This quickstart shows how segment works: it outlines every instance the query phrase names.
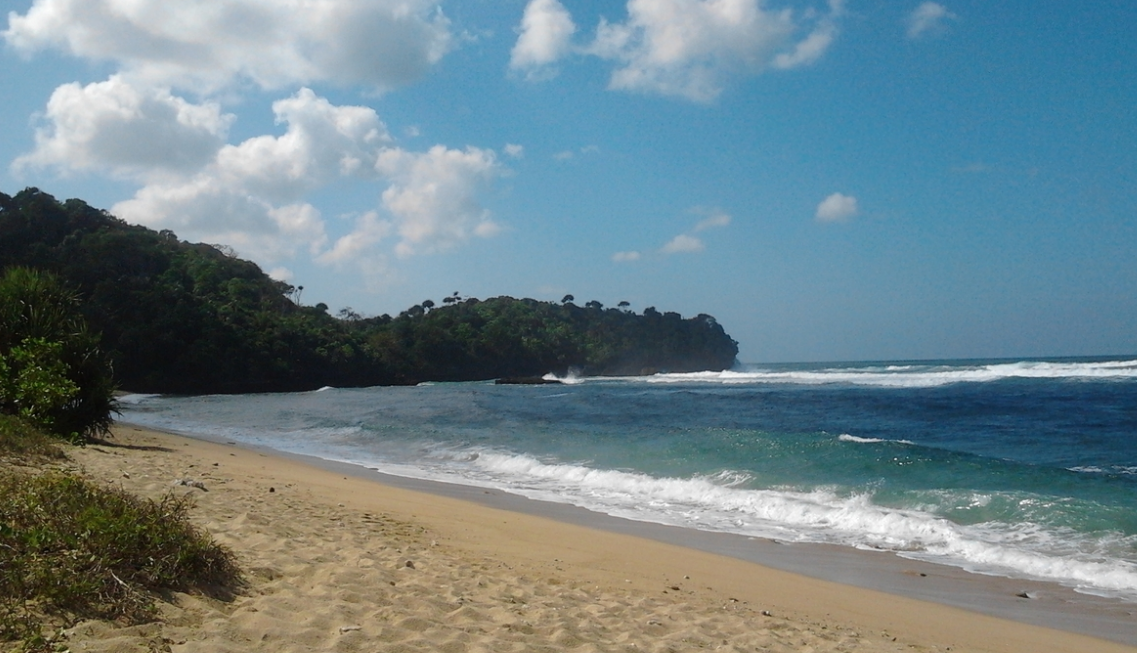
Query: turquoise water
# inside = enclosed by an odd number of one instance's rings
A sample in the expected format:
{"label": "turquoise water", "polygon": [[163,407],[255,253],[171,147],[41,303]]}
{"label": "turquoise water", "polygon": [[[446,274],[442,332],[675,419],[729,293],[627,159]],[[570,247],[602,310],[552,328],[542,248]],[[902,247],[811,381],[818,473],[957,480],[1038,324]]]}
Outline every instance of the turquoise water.
{"label": "turquoise water", "polygon": [[878,549],[985,573],[1053,581],[1087,592],[1137,601],[1137,359],[1068,359],[1049,361],[884,362],[871,364],[747,366],[728,372],[608,379],[566,379],[565,385],[513,386],[471,383],[352,389],[326,389],[312,393],[191,397],[128,397],[123,418],[134,423],[355,463],[393,474],[494,488],[541,500],[563,502],[625,518],[798,542],[823,542]]}

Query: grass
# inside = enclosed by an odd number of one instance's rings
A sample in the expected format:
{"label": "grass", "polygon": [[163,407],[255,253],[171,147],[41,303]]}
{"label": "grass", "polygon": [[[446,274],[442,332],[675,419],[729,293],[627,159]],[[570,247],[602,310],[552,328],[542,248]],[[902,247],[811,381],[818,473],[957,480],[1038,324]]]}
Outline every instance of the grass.
{"label": "grass", "polygon": [[59,439],[45,434],[24,421],[9,415],[0,415],[0,457],[10,463],[34,464],[52,460],[62,460],[66,457],[59,445]]}
{"label": "grass", "polygon": [[65,625],[87,617],[138,623],[154,616],[156,596],[168,591],[197,591],[214,595],[227,594],[240,584],[240,573],[229,552],[187,520],[188,500],[170,495],[158,502],[140,498],[119,490],[103,488],[72,473],[46,468],[29,471],[26,465],[30,457],[46,462],[59,456],[33,433],[25,441],[26,428],[0,417],[0,458],[21,460],[25,467],[0,464],[0,642],[20,642],[25,650],[51,650],[41,631],[45,623]]}

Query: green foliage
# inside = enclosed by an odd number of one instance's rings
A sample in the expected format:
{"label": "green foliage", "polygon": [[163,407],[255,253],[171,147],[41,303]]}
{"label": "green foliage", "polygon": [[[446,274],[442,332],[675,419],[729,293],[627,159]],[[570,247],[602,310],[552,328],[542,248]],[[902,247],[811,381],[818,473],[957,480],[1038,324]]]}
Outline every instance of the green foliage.
{"label": "green foliage", "polygon": [[365,318],[348,308],[333,316],[325,304],[299,305],[300,289],[271,279],[254,264],[234,257],[226,248],[181,242],[172,234],[129,225],[76,199],[63,203],[31,187],[13,197],[0,194],[0,264],[29,266],[53,272],[77,289],[83,299],[82,310],[90,326],[100,331],[119,384],[134,391],[167,393],[250,392],[411,383],[430,380],[473,380],[579,370],[586,374],[635,374],[655,370],[688,371],[731,367],[738,346],[709,315],[687,319],[649,309],[640,316],[624,309],[606,309],[595,300],[578,307],[570,294],[559,303],[501,297],[482,301],[453,294],[438,305],[428,299],[396,316]]}
{"label": "green foliage", "polygon": [[61,343],[48,341],[42,338],[25,338],[20,344],[10,350],[8,358],[11,362],[11,367],[0,358],[0,396],[7,398],[13,405],[18,416],[39,424],[49,429],[54,425],[56,412],[75,398],[79,393],[79,388],[67,376],[68,370],[62,359],[63,348]]}
{"label": "green foliage", "polygon": [[0,413],[18,415],[61,437],[77,440],[103,434],[109,427],[113,408],[113,383],[108,362],[99,350],[97,337],[90,333],[80,312],[76,295],[67,289],[52,275],[16,266],[7,270],[0,277]]}
{"label": "green foliage", "polygon": [[46,617],[69,620],[88,618],[142,620],[153,616],[153,592],[163,590],[209,590],[235,586],[241,578],[230,553],[186,521],[187,500],[169,496],[159,502],[144,500],[120,491],[100,488],[74,475],[50,471],[39,474],[0,469],[0,574],[0,641],[22,640],[33,644],[39,637],[39,624]]}

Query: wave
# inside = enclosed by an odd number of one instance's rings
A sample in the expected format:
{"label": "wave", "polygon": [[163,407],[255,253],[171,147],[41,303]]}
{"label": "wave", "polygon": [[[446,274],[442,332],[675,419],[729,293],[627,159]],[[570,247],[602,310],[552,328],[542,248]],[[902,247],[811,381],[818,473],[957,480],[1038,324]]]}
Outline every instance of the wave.
{"label": "wave", "polygon": [[582,383],[586,380],[586,377],[582,377],[578,370],[569,370],[569,372],[562,377],[552,373],[545,374],[542,378],[548,381],[557,381],[567,385],[574,385]]}
{"label": "wave", "polygon": [[1105,474],[1114,475],[1137,476],[1137,466],[1121,466],[1113,465],[1104,467],[1103,466],[1078,466],[1067,468],[1069,471],[1090,474]]}
{"label": "wave", "polygon": [[150,399],[162,396],[157,394],[131,393],[116,397],[115,399],[119,404],[128,405],[136,405]]}
{"label": "wave", "polygon": [[643,379],[650,383],[780,384],[799,384],[806,385],[845,384],[893,388],[918,387],[934,387],[958,383],[984,383],[1014,378],[1029,379],[1071,379],[1120,380],[1137,379],[1137,360],[1063,362],[1035,361],[1001,362],[982,364],[900,364],[854,367],[837,366],[807,369],[773,368],[749,366],[742,369],[713,372],[659,374]]}
{"label": "wave", "polygon": [[837,437],[839,441],[862,444],[869,444],[884,443],[888,442],[907,445],[913,445],[914,443],[908,440],[894,440],[875,438],[866,438],[850,435],[852,434],[842,434]]}
{"label": "wave", "polygon": [[792,541],[841,544],[866,549],[891,551],[904,556],[958,566],[974,572],[1054,581],[1085,592],[1137,599],[1137,564],[1117,556],[1137,545],[1137,537],[1112,532],[1091,534],[1030,523],[1010,524],[996,521],[965,526],[921,509],[890,508],[874,503],[871,492],[848,494],[829,487],[803,491],[787,488],[752,489],[752,475],[731,471],[687,478],[660,478],[640,473],[590,468],[584,465],[544,462],[530,456],[486,452],[467,458],[480,482],[539,500],[569,503],[618,517],[683,527]]}

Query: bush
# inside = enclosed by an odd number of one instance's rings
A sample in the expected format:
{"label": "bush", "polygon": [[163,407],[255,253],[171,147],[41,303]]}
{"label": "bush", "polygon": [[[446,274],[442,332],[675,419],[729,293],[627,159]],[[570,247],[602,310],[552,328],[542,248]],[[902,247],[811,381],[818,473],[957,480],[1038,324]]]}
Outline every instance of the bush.
{"label": "bush", "polygon": [[133,623],[153,616],[153,592],[161,590],[188,590],[233,587],[240,575],[229,553],[186,520],[187,499],[168,496],[159,502],[141,499],[120,491],[100,488],[76,476],[55,471],[33,474],[8,469],[0,472],[0,576],[0,640],[22,640],[29,645],[39,640],[40,623],[48,616],[67,622],[83,618],[123,619]]}
{"label": "bush", "polygon": [[114,388],[109,362],[99,349],[97,336],[89,332],[79,310],[78,298],[52,275],[24,268],[10,268],[0,278],[0,413],[19,416],[56,435],[76,442],[107,434],[112,421],[111,413],[115,411]]}

